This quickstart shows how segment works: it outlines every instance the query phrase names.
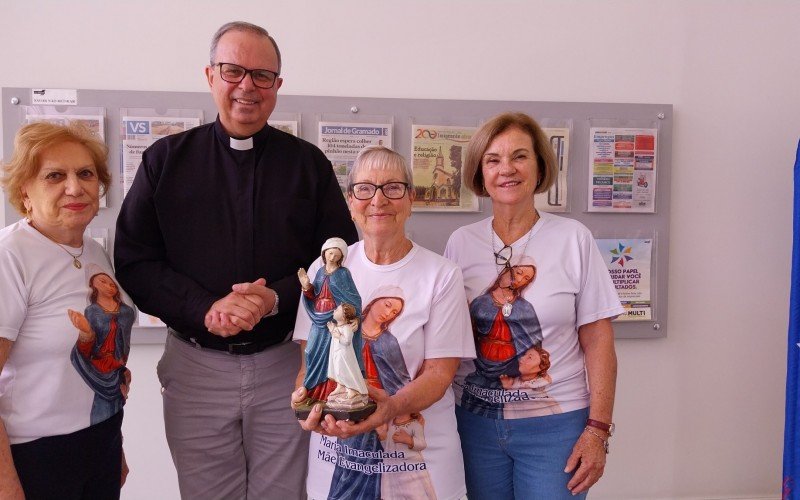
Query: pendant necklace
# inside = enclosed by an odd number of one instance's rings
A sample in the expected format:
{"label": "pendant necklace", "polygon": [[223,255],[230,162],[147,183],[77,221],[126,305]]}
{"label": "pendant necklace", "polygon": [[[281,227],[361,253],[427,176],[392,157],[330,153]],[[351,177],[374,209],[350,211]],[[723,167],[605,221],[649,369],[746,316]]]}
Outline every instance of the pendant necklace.
{"label": "pendant necklace", "polygon": [[69,255],[73,260],[73,266],[77,269],[82,269],[82,264],[79,259],[83,255],[85,248],[84,244],[80,246],[80,252],[76,255],[71,252],[64,246],[54,240],[46,234],[38,230],[29,219],[29,224],[35,229],[51,241],[57,245]]}
{"label": "pendant necklace", "polygon": [[[497,260],[505,247],[496,252],[494,251],[495,247],[495,232],[493,228],[493,220],[490,224],[490,233],[493,253],[494,253],[496,265],[500,266],[501,268],[498,274],[499,277],[505,270],[513,271],[512,270],[511,260],[513,256],[513,246],[507,245],[510,251],[509,259],[505,259],[505,264],[498,264]],[[540,218],[537,211],[533,211],[535,216],[522,251],[522,257],[526,254],[527,248],[532,236],[533,228]],[[507,318],[511,315],[513,308],[512,302],[504,297],[504,302],[501,309],[503,316]],[[514,290],[513,275],[510,275],[510,285],[504,288],[512,291],[512,299]]]}
{"label": "pendant necklace", "polygon": [[72,257],[73,261],[73,266],[77,269],[81,269],[82,265],[79,259],[84,252],[85,248],[82,244],[80,252],[77,255],[73,254],[62,245],[56,242],[55,243],[60,247],[68,254]]}

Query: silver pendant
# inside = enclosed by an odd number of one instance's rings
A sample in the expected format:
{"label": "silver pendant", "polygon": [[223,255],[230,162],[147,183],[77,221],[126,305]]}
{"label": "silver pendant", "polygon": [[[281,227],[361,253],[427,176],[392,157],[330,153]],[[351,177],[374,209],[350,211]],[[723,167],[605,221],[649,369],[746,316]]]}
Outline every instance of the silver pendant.
{"label": "silver pendant", "polygon": [[73,257],[73,265],[76,269],[80,269],[82,268],[82,264],[81,263],[77,258]]}
{"label": "silver pendant", "polygon": [[509,317],[511,314],[513,305],[507,301],[502,307],[502,313],[504,317]]}

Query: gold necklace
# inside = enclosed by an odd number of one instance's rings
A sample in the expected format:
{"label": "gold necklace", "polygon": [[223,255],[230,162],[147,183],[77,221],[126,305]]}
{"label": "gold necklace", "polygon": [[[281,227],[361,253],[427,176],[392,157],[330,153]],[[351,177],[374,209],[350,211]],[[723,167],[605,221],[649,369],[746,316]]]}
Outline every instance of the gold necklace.
{"label": "gold necklace", "polygon": [[84,253],[85,247],[84,245],[81,246],[81,250],[77,255],[73,254],[65,247],[59,243],[54,241],[57,245],[63,249],[68,255],[73,258],[73,266],[77,269],[81,269],[82,265],[79,259],[82,255]]}
{"label": "gold necklace", "polygon": [[77,255],[73,254],[65,247],[56,241],[46,234],[41,231],[33,224],[32,220],[29,220],[29,224],[48,239],[57,245],[67,253],[73,260],[73,266],[77,269],[82,269],[82,264],[79,259],[83,254],[86,247],[82,244],[80,251]]}

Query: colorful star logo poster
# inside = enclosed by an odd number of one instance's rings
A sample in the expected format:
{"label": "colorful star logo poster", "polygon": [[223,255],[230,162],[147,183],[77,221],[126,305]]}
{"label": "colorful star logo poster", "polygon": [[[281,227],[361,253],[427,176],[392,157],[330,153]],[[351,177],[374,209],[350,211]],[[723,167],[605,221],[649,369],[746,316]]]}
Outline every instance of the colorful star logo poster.
{"label": "colorful star logo poster", "polygon": [[651,278],[652,239],[597,239],[596,241],[623,306],[626,312],[618,317],[617,321],[652,320]]}

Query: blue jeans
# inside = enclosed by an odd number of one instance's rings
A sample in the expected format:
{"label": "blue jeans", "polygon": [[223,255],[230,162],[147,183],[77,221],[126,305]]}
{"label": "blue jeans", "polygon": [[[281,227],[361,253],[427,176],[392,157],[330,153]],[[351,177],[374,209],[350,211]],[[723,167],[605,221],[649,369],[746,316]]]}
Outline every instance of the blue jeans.
{"label": "blue jeans", "polygon": [[564,468],[574,445],[584,429],[588,413],[588,408],[560,414],[518,419],[497,419],[482,417],[456,406],[456,414],[464,459],[466,477],[467,495],[470,500],[541,499],[585,499],[586,493],[573,496],[566,486],[573,473],[565,473]]}

